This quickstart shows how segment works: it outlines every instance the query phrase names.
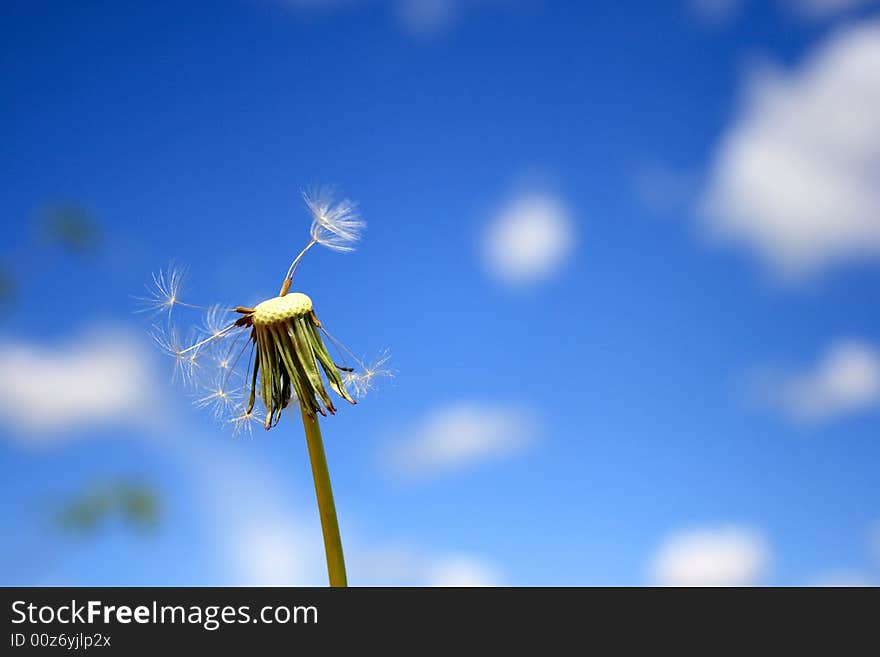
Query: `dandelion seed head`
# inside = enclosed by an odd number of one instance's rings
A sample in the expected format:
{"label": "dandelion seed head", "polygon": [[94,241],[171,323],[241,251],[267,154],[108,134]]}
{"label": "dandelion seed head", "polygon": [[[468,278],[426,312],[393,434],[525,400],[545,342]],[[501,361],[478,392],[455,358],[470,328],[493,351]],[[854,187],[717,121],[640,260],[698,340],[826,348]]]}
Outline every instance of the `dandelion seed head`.
{"label": "dandelion seed head", "polygon": [[356,244],[360,239],[366,223],[361,217],[355,203],[347,199],[343,199],[337,203],[333,201],[331,188],[324,187],[311,191],[303,191],[303,197],[312,216],[311,235],[314,242],[340,252],[349,252],[354,250]]}
{"label": "dandelion seed head", "polygon": [[314,309],[311,299],[303,293],[293,292],[284,296],[270,298],[256,305],[253,314],[253,323],[258,327],[274,325],[281,326],[289,321],[306,315]]}
{"label": "dandelion seed head", "polygon": [[[268,429],[278,424],[283,411],[294,401],[308,415],[333,415],[337,410],[330,392],[353,404],[372,388],[377,377],[392,375],[385,367],[388,357],[387,351],[369,366],[365,366],[343,345],[330,336],[315,315],[311,299],[303,293],[289,291],[298,265],[310,249],[319,244],[344,252],[353,250],[366,225],[353,202],[347,199],[334,201],[331,189],[327,187],[302,193],[312,218],[310,240],[292,262],[278,294],[254,306],[196,305],[180,299],[185,270],[174,266],[153,275],[152,284],[147,286],[148,295],[140,300],[144,310],[168,313],[167,327],[154,326],[152,336],[159,349],[176,360],[172,381],[180,377],[190,390],[195,406],[210,409],[216,418],[232,424],[235,433],[250,432],[254,425],[261,425]],[[169,316],[176,305],[185,310],[204,311],[203,320],[191,329],[190,340],[184,342]],[[322,333],[358,364],[357,372],[337,363],[327,350]],[[258,413],[253,409],[258,399],[262,402]]]}

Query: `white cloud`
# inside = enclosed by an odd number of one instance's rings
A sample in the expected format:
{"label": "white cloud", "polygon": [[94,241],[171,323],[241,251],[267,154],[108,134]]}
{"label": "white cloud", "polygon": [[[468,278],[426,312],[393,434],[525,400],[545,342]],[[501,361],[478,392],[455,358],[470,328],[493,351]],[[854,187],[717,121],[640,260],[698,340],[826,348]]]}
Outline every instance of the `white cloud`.
{"label": "white cloud", "polygon": [[571,254],[575,241],[573,221],[566,205],[558,198],[549,194],[529,193],[514,197],[503,206],[489,224],[484,241],[484,254],[487,267],[492,274],[504,282],[515,285],[526,284],[546,279],[558,272]]}
{"label": "white cloud", "polygon": [[760,533],[748,528],[733,526],[721,526],[685,531],[672,534],[663,541],[650,566],[651,579],[656,584],[668,586],[750,586],[758,584],[767,570],[770,556],[767,542]]}
{"label": "white cloud", "polygon": [[689,10],[697,19],[706,24],[713,25],[724,23],[732,19],[740,10],[742,6],[742,0],[689,0],[687,4]]}
{"label": "white cloud", "polygon": [[479,462],[488,461],[516,453],[527,447],[533,441],[535,432],[534,419],[531,414],[520,408],[470,403],[462,403],[436,409],[423,418],[411,431],[407,439],[395,445],[389,456],[389,462],[394,470],[407,476],[418,477],[457,470]]}
{"label": "white cloud", "polygon": [[762,402],[779,409],[796,421],[805,422],[817,422],[856,412],[880,408],[880,351],[868,343],[856,340],[841,340],[831,345],[820,359],[812,368],[798,373],[784,374],[769,373],[762,376],[756,387],[756,393]]}
{"label": "white cloud", "polygon": [[810,586],[825,587],[869,587],[874,586],[870,577],[863,573],[856,571],[837,571],[828,573],[817,578],[809,584]]}
{"label": "white cloud", "polygon": [[[211,585],[236,586],[326,586],[326,572],[319,520],[315,509],[296,496],[296,487],[281,479],[272,463],[256,458],[251,447],[245,442],[231,440],[229,434],[188,428],[183,430],[186,438],[182,440],[179,433],[160,432],[153,438],[186,465],[189,477],[197,483],[206,524],[211,535],[207,541],[216,551],[223,574],[219,581],[210,581]],[[309,477],[307,470],[302,476]]]}
{"label": "white cloud", "polygon": [[56,345],[12,340],[0,341],[0,417],[16,437],[33,441],[48,440],[56,433],[88,427],[119,423],[148,422],[155,399],[152,374],[145,349],[135,336],[121,329],[102,328]]}
{"label": "white cloud", "polygon": [[322,584],[323,567],[319,527],[296,518],[280,500],[279,488],[266,468],[242,455],[226,433],[220,438],[213,432],[194,429],[172,431],[173,421],[162,425],[154,418],[173,408],[156,409],[170,383],[157,375],[148,350],[149,338],[118,327],[96,328],[58,344],[5,340],[0,343],[0,418],[14,439],[48,446],[72,430],[110,425],[124,427],[140,424],[149,431],[143,435],[155,447],[161,447],[184,464],[190,477],[199,483],[207,516],[213,520],[211,545],[217,545],[228,577],[219,584]]}
{"label": "white cloud", "polygon": [[788,277],[802,277],[852,259],[880,256],[880,74],[880,22],[868,22],[838,31],[809,56],[799,69],[785,73],[766,67],[753,71],[742,108],[718,145],[699,210],[713,235],[751,247],[778,272]]}
{"label": "white cloud", "polygon": [[294,12],[305,13],[345,9],[361,6],[371,6],[393,13],[397,26],[405,33],[413,37],[425,37],[434,36],[445,32],[455,24],[460,16],[482,8],[500,7],[517,4],[513,0],[336,0],[275,0],[276,3]]}
{"label": "white cloud", "polygon": [[249,586],[318,586],[326,584],[324,573],[326,567],[319,541],[320,531],[315,522],[313,526],[296,520],[286,513],[267,514],[261,511],[249,519],[242,518],[242,522],[228,538],[232,541],[232,559],[242,584]]}
{"label": "white cloud", "polygon": [[400,25],[405,31],[415,36],[428,36],[436,34],[450,27],[455,20],[460,9],[456,0],[397,0],[397,18]]}
{"label": "white cloud", "polygon": [[501,585],[502,578],[497,568],[482,558],[466,554],[431,554],[408,546],[396,545],[388,545],[378,548],[355,548],[350,568],[353,584],[368,586],[421,586],[444,587],[488,587]]}
{"label": "white cloud", "polygon": [[874,4],[877,0],[787,0],[787,4],[799,15],[807,19],[816,20],[824,19],[869,5]]}
{"label": "white cloud", "polygon": [[459,556],[441,558],[429,568],[428,585],[438,587],[485,587],[498,586],[500,582],[500,577],[494,567],[483,561],[466,556]]}
{"label": "white cloud", "polygon": [[[314,508],[291,504],[290,492],[268,464],[252,459],[246,446],[229,440],[228,434],[189,428],[172,431],[166,428],[148,433],[150,443],[179,459],[200,491],[206,521],[224,576],[206,583],[214,585],[280,585],[325,586],[326,570],[319,522]],[[138,421],[150,430],[158,427],[150,417],[156,413],[157,392],[169,384],[156,375],[145,347],[149,339],[120,328],[98,328],[59,344],[0,340],[0,418],[17,439],[46,443],[69,430],[110,424],[124,426]],[[349,577],[354,584],[439,586],[444,585],[491,585],[498,581],[496,570],[478,557],[428,553],[414,548],[396,552],[380,542],[360,542],[355,539],[345,543],[353,556]]]}
{"label": "white cloud", "polygon": [[[792,16],[805,20],[812,21],[827,20],[860,8],[876,4],[878,0],[778,0],[778,4],[788,11]],[[717,25],[729,23],[743,8],[746,0],[688,0],[687,5],[689,11],[695,18],[708,25]]]}
{"label": "white cloud", "polygon": [[[190,466],[202,488],[205,509],[214,533],[211,542],[217,546],[226,577],[210,584],[242,586],[326,586],[326,566],[320,525],[312,494],[300,499],[269,463],[253,460],[249,449],[238,443],[188,435],[185,442],[168,435],[163,438]],[[498,570],[484,559],[476,555],[430,551],[416,546],[398,544],[374,537],[364,537],[351,522],[340,516],[349,583],[354,586],[492,586],[501,581]],[[310,478],[308,470],[300,475]]]}
{"label": "white cloud", "polygon": [[[238,526],[234,534],[232,557],[237,573],[236,583],[255,586],[326,586],[326,566],[318,523],[307,523],[293,518],[290,513],[270,516],[259,512],[252,521]],[[498,570],[484,559],[468,554],[436,554],[416,547],[360,541],[349,532],[345,538],[346,567],[349,584],[355,586],[378,586],[483,587],[498,586],[502,580]]]}

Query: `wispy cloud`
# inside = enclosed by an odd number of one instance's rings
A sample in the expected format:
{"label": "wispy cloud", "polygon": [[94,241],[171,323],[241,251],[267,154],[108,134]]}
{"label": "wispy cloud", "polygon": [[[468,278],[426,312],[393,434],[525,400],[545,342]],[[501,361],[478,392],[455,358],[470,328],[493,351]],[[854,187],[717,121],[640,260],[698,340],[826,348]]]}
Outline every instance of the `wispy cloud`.
{"label": "wispy cloud", "polygon": [[457,18],[461,9],[457,0],[398,0],[396,4],[396,17],[401,28],[408,33],[417,36],[431,36],[439,33],[449,28]]}
{"label": "wispy cloud", "polygon": [[464,555],[451,555],[434,560],[427,569],[429,585],[437,587],[483,587],[498,586],[501,582],[500,575],[494,566],[483,560]]}
{"label": "wispy cloud", "polygon": [[808,57],[799,69],[787,72],[766,66],[752,70],[743,106],[717,147],[699,212],[714,236],[749,247],[778,272],[787,277],[803,277],[852,259],[880,256],[880,189],[876,178],[880,160],[880,22],[869,22],[837,32]]}
{"label": "wispy cloud", "polygon": [[818,361],[811,367],[798,372],[786,373],[767,371],[755,376],[751,392],[759,403],[779,410],[792,419],[799,422],[815,423],[854,413],[880,408],[880,350],[866,342],[858,340],[841,340],[830,345]]}
{"label": "wispy cloud", "polygon": [[[826,20],[849,13],[855,10],[877,4],[878,0],[777,0],[777,4],[788,14],[793,18],[805,21],[815,21]],[[730,22],[740,14],[749,3],[744,0],[687,0],[686,5],[689,13],[702,23],[711,26],[722,25]]]}
{"label": "wispy cloud", "polygon": [[650,564],[650,577],[653,583],[669,586],[749,586],[758,584],[767,571],[770,559],[770,550],[766,539],[757,530],[731,525],[688,530],[670,534],[660,545]]}
{"label": "wispy cloud", "polygon": [[[290,494],[269,465],[242,452],[240,443],[232,442],[230,435],[194,430],[179,418],[156,432],[156,406],[169,382],[156,374],[145,346],[149,339],[118,327],[101,327],[59,344],[5,340],[0,343],[0,418],[11,430],[6,433],[20,440],[48,446],[77,429],[106,426],[123,427],[141,426],[143,437],[181,462],[199,491],[208,537],[224,573],[219,579],[192,584],[249,585],[322,585],[326,583],[320,524],[312,508],[302,508],[288,499]],[[398,552],[380,539],[360,540],[350,536],[351,578],[353,584],[445,586],[489,586],[500,582],[497,570],[481,557],[408,548]]]}
{"label": "wispy cloud", "polygon": [[[223,573],[222,577],[210,584],[246,586],[326,586],[326,568],[319,519],[315,510],[293,495],[269,463],[251,458],[235,448],[235,443],[210,440],[191,435],[186,442],[165,437],[169,447],[188,465],[200,489],[210,535],[207,540],[216,547]],[[400,544],[372,535],[363,535],[343,516],[342,520],[349,583],[356,586],[493,586],[502,582],[500,571],[483,557],[467,553],[437,551],[410,544]]]}
{"label": "wispy cloud", "polygon": [[436,554],[408,546],[388,544],[382,547],[362,548],[355,547],[351,561],[351,570],[359,585],[372,586],[422,586],[445,587],[451,586],[474,587],[486,587],[502,585],[503,579],[497,567],[483,558],[464,553]]}
{"label": "wispy cloud", "polygon": [[124,329],[104,327],[93,329],[77,337],[55,344],[8,339],[0,342],[0,416],[15,437],[32,442],[46,442],[68,431],[112,424],[147,424],[155,413],[156,395],[150,360],[141,341]]}
{"label": "wispy cloud", "polygon": [[419,38],[436,36],[449,30],[462,16],[484,7],[499,7],[515,4],[517,0],[275,0],[277,4],[296,12],[310,12],[334,10],[363,6],[390,11],[401,31],[411,36]]}
{"label": "wispy cloud", "polygon": [[783,0],[795,14],[806,19],[813,20],[820,20],[825,19],[877,3],[877,0]]}
{"label": "wispy cloud", "polygon": [[430,412],[408,432],[408,437],[392,446],[387,455],[387,462],[395,472],[407,477],[424,477],[466,468],[474,464],[509,456],[523,450],[535,439],[535,422],[531,413],[519,407],[470,403],[460,403],[439,408]]}
{"label": "wispy cloud", "polygon": [[561,199],[553,195],[541,193],[526,193],[512,197],[497,211],[487,227],[484,239],[484,256],[486,267],[492,275],[502,282],[513,285],[520,285],[538,282],[551,277],[563,267],[573,251],[575,240],[574,224],[569,209]]}
{"label": "wispy cloud", "polygon": [[820,576],[809,583],[810,586],[825,587],[843,587],[847,588],[856,587],[868,587],[875,586],[871,577],[862,572],[856,571],[843,570],[830,572]]}
{"label": "wispy cloud", "polygon": [[307,523],[295,517],[276,502],[271,505],[269,511],[261,509],[250,518],[241,517],[238,522],[228,526],[224,539],[229,548],[230,563],[235,567],[233,584],[251,586],[320,586],[326,584],[323,575],[325,567],[319,541],[320,529],[317,523]]}
{"label": "wispy cloud", "polygon": [[742,8],[743,0],[687,0],[686,5],[690,14],[702,23],[709,25],[717,25],[725,23],[734,18]]}

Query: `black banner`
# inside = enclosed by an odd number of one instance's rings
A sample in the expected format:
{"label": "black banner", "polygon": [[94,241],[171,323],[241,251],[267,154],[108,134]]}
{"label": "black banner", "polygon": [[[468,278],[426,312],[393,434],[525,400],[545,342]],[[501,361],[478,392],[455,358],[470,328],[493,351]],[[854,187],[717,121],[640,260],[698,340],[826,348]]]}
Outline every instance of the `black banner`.
{"label": "black banner", "polygon": [[107,654],[155,654],[159,651],[240,651],[318,650],[320,655],[334,655],[353,648],[408,648],[411,655],[443,647],[466,650],[476,640],[496,647],[534,645],[605,654],[609,645],[618,648],[653,641],[663,645],[690,644],[705,636],[714,636],[718,646],[745,645],[759,638],[786,636],[793,639],[816,638],[823,630],[832,636],[836,650],[860,636],[874,636],[879,590],[738,589],[732,590],[537,588],[456,589],[380,588],[321,589],[315,588],[4,588],[3,593],[5,628],[3,655],[37,652]]}

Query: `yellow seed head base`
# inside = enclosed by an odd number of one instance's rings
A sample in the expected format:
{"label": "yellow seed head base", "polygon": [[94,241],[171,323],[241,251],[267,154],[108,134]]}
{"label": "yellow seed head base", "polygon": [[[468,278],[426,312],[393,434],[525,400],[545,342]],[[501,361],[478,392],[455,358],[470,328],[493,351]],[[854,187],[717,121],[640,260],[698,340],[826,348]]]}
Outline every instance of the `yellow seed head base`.
{"label": "yellow seed head base", "polygon": [[295,292],[286,295],[272,298],[259,303],[254,309],[252,319],[255,326],[267,326],[275,324],[279,324],[305,316],[312,312],[313,307],[311,299],[303,293]]}

